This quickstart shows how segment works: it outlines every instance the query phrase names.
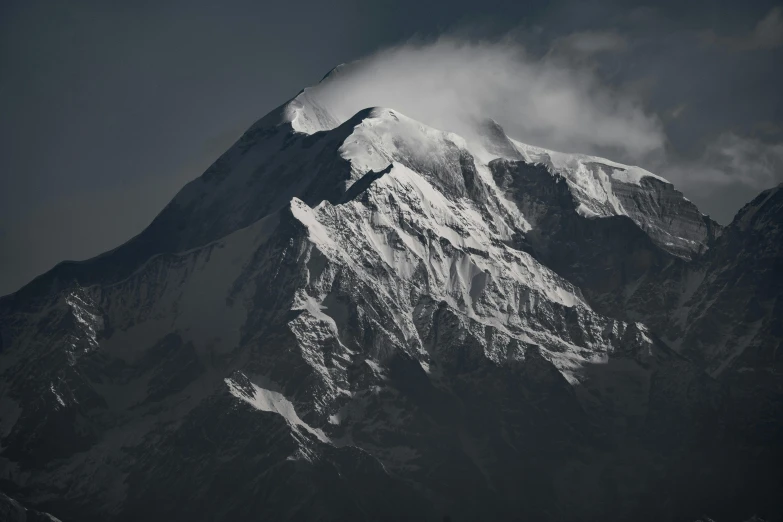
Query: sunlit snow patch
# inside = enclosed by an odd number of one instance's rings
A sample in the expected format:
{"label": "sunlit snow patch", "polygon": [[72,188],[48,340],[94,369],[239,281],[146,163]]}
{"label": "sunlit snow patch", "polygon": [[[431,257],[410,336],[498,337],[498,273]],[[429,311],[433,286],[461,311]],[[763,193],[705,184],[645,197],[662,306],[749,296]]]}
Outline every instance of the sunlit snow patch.
{"label": "sunlit snow patch", "polygon": [[231,394],[249,404],[257,410],[276,413],[284,418],[289,425],[297,429],[301,427],[316,437],[322,442],[330,442],[329,438],[319,429],[313,428],[299,418],[292,403],[282,394],[278,392],[263,388],[251,382],[245,377],[246,384],[243,385],[231,378],[224,379],[228,387]]}

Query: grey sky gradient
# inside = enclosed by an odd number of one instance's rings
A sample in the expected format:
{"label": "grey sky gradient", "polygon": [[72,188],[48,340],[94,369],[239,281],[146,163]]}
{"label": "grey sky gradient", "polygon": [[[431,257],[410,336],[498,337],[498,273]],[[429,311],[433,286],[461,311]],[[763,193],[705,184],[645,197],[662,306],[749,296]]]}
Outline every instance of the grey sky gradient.
{"label": "grey sky gradient", "polygon": [[654,141],[598,143],[586,139],[569,112],[551,121],[545,133],[516,128],[519,139],[531,138],[540,145],[591,152],[615,151],[615,159],[635,162],[669,178],[704,211],[724,223],[757,192],[783,180],[783,71],[783,13],[779,2],[658,2],[649,5],[605,0],[589,3],[573,1],[516,3],[496,1],[264,2],[238,1],[44,2],[12,0],[0,3],[0,294],[10,293],[63,259],[83,259],[114,247],[140,231],[185,182],[197,176],[255,120],[318,79],[332,67],[388,49],[425,49],[442,36],[502,53],[524,53],[525,75],[512,69],[510,85],[536,74],[556,72],[566,79],[584,81],[572,92],[599,116],[625,117],[638,110],[635,129]]}

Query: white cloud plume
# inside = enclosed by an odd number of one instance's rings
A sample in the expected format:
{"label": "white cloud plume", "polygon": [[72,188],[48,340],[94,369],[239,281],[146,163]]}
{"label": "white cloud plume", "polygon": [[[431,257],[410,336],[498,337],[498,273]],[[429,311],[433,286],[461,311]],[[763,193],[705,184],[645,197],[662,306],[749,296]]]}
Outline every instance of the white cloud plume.
{"label": "white cloud plume", "polygon": [[[380,106],[391,108],[438,128],[469,134],[476,120],[492,118],[503,126],[510,136],[525,142],[558,150],[612,155],[616,159],[634,161],[662,150],[665,139],[659,119],[645,111],[640,102],[628,94],[611,89],[599,79],[594,70],[550,56],[540,59],[531,58],[519,45],[508,42],[465,42],[448,37],[426,44],[407,44],[384,50],[347,66],[337,74],[314,89],[314,93],[343,121],[365,107]],[[618,41],[598,41],[600,49]]]}

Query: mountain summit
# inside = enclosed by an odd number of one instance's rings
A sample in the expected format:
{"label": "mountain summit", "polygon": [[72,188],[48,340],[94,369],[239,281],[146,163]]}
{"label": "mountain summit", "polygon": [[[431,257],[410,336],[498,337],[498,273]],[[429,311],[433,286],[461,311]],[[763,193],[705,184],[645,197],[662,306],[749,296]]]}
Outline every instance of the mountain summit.
{"label": "mountain summit", "polygon": [[761,194],[725,229],[705,216],[666,180],[643,169],[596,157],[556,152],[515,142],[491,119],[466,137],[428,127],[391,108],[369,108],[341,121],[311,88],[257,122],[199,178],[185,186],[145,231],[120,247],[88,261],[62,263],[0,303],[0,489],[15,501],[63,520],[442,520],[693,520],[706,514],[719,521],[780,516],[781,367],[777,349],[783,336],[774,317],[781,317],[780,188]]}

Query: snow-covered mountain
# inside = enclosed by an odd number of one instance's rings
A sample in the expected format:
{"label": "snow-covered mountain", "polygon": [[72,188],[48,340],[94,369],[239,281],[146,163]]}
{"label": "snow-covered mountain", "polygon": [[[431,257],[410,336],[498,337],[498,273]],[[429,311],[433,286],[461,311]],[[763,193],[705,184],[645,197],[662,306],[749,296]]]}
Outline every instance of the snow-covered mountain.
{"label": "snow-covered mountain", "polygon": [[69,520],[439,520],[448,514],[452,520],[693,520],[707,514],[718,520],[743,520],[755,514],[779,518],[780,396],[778,301],[781,294],[780,189],[763,194],[723,230],[665,180],[642,169],[595,157],[554,152],[516,142],[494,121],[482,122],[470,139],[428,127],[390,108],[369,108],[342,122],[309,88],[259,121],[202,176],[184,187],[145,231],[119,248],[89,261],[59,265],[0,303],[0,489],[26,505]]}

